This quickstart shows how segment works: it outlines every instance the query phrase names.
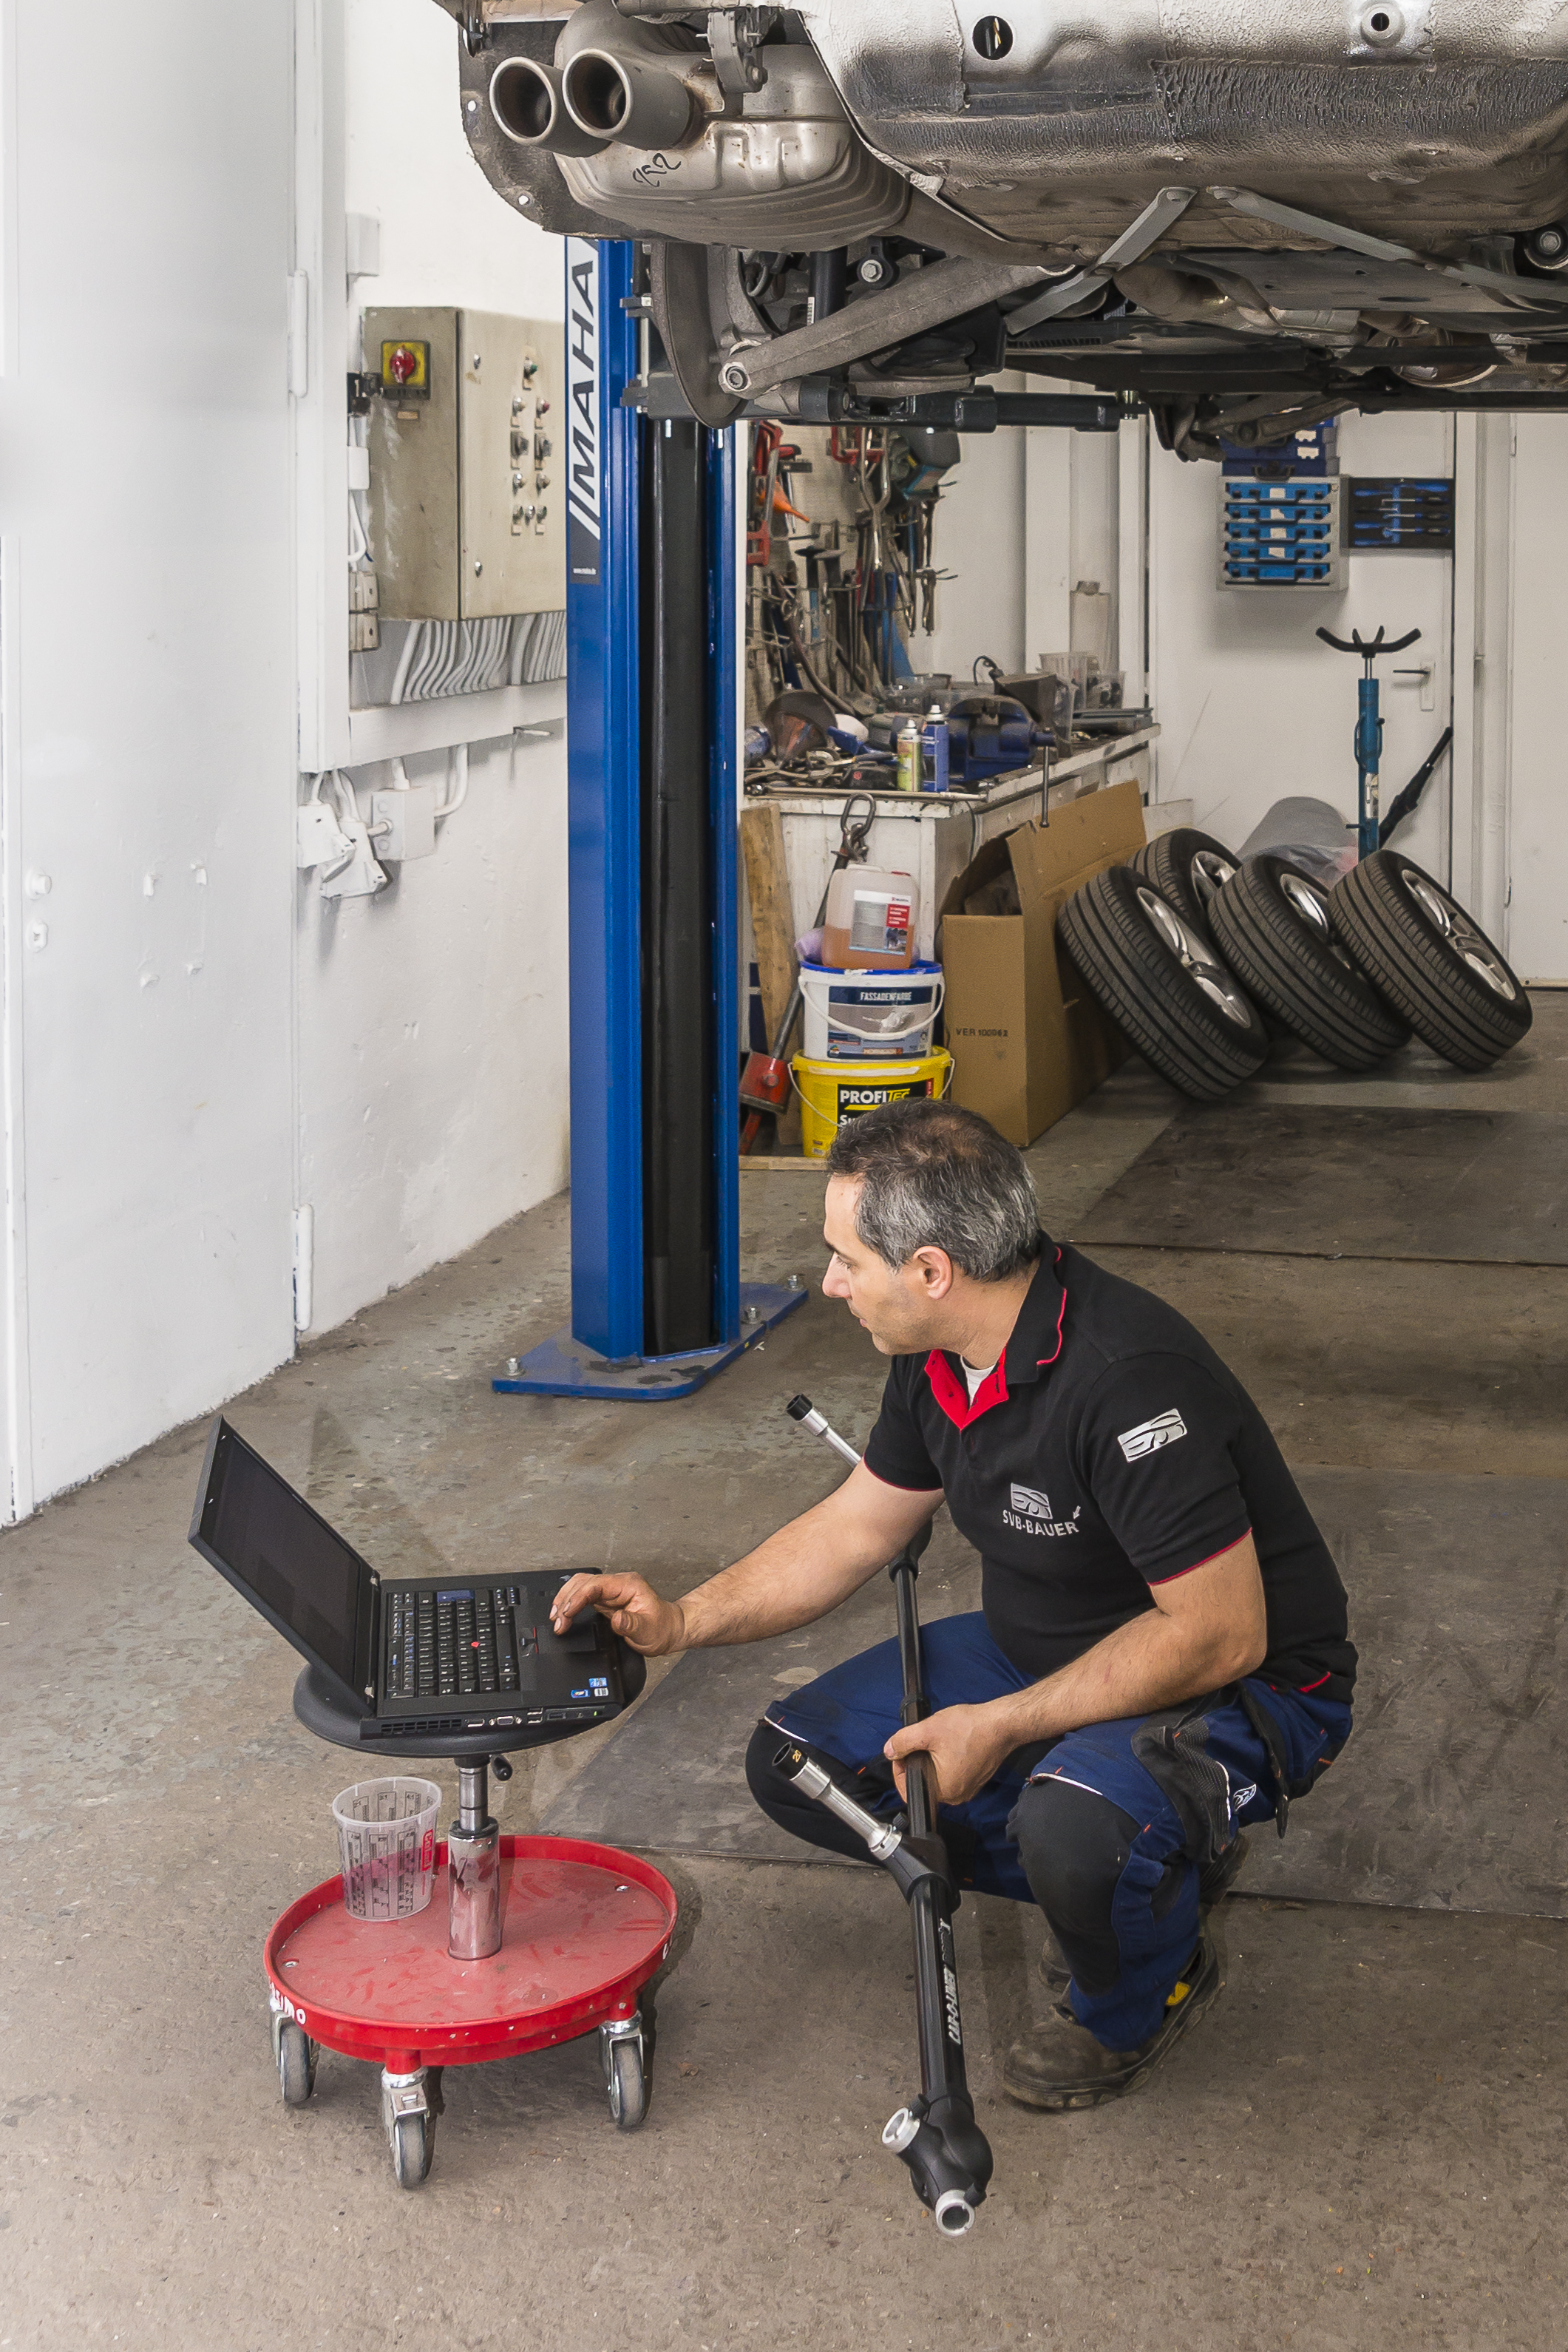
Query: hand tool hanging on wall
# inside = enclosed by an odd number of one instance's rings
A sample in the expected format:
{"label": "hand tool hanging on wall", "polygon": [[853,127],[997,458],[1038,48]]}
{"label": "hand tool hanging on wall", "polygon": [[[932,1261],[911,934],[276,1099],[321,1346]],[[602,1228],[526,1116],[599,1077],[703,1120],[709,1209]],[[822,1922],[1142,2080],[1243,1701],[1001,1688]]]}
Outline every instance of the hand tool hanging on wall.
{"label": "hand tool hanging on wall", "polygon": [[[975,2118],[967,2080],[952,1921],[960,1898],[937,1819],[936,1780],[929,1755],[916,1750],[904,1759],[907,1792],[905,1822],[880,1821],[840,1790],[822,1767],[791,1741],[774,1759],[776,1769],[865,1841],[869,1854],[887,1870],[908,1903],[913,1936],[921,2077],[920,2095],[895,2112],[883,2132],[883,2142],[907,2165],[917,2194],[946,2235],[961,2236],[970,2229],[994,2168],[991,2150]],[[901,1720],[905,1727],[923,1720],[930,1710],[924,1686],[915,1584],[918,1559],[929,1541],[929,1523],[888,1568],[895,1595],[903,1695]],[[852,1465],[861,1458],[801,1394],[786,1406],[791,1418],[824,1439]]]}
{"label": "hand tool hanging on wall", "polygon": [[1380,766],[1384,724],[1379,712],[1379,688],[1373,664],[1379,654],[1393,654],[1415,643],[1423,633],[1417,626],[1396,640],[1385,641],[1382,624],[1374,638],[1364,640],[1357,630],[1347,642],[1322,627],[1316,629],[1317,637],[1334,649],[1361,656],[1364,668],[1358,690],[1358,715],[1354,737],[1354,750],[1358,772],[1358,853],[1362,858],[1371,856],[1380,845],[1379,793],[1378,772]]}
{"label": "hand tool hanging on wall", "polygon": [[1385,846],[1396,827],[1416,809],[1427,784],[1444,753],[1452,741],[1453,730],[1451,725],[1445,728],[1432,751],[1406,785],[1396,797],[1379,822],[1378,846]]}
{"label": "hand tool hanging on wall", "polygon": [[[752,1150],[764,1116],[779,1114],[789,1101],[790,1075],[786,1056],[790,1034],[800,1010],[802,997],[798,971],[795,984],[777,1029],[768,1054],[749,1053],[740,1078],[740,1101],[747,1115],[741,1132],[740,1151],[744,1156]],[[847,800],[841,815],[840,843],[829,879],[852,863],[866,861],[868,835],[875,817],[875,804],[870,794],[856,794]],[[826,917],[829,889],[825,887],[814,926],[820,929]],[[863,805],[864,816],[854,814]]]}

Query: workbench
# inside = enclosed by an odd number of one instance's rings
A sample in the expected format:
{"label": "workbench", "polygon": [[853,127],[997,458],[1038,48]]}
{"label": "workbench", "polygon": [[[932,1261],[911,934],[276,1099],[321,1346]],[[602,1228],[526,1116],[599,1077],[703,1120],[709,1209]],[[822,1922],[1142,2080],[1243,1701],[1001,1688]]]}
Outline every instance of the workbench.
{"label": "workbench", "polygon": [[[972,792],[915,795],[892,790],[875,792],[876,816],[869,837],[868,861],[873,866],[909,873],[919,888],[918,956],[933,960],[937,913],[946,890],[984,843],[1065,803],[1114,782],[1135,780],[1146,795],[1149,780],[1149,748],[1161,730],[1152,724],[1134,733],[1101,739],[1043,769],[1032,767],[1006,773]],[[765,795],[780,810],[795,937],[813,926],[838,845],[846,792],[770,784]],[[744,982],[755,956],[748,908],[743,893],[740,971]]]}

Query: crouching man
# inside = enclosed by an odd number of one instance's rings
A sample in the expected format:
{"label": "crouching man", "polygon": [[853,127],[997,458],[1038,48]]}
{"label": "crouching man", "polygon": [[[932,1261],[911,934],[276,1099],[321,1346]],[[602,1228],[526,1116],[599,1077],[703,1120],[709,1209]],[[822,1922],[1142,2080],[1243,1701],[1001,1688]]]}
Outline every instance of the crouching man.
{"label": "crouching man", "polygon": [[1009,2052],[1002,2079],[1014,2098],[1044,2109],[1092,2105],[1132,2088],[1191,2026],[1218,1989],[1218,1963],[1203,1918],[1240,1864],[1243,1823],[1281,1819],[1347,1739],[1355,1662],[1336,1567],[1257,1407],[1202,1337],[1167,1305],[1045,1235],[1021,1156],[979,1117],[941,1103],[904,1102],[842,1126],[827,1165],[825,1294],[843,1300],[893,1365],[863,1460],[834,1494],[678,1602],[664,1601],[637,1575],[579,1576],[561,1589],[559,1621],[591,1601],[645,1654],[762,1639],[816,1621],[881,1570],[946,1500],[956,1526],[982,1556],[983,1612],[929,1622],[922,1639],[932,1715],[915,1729],[900,1729],[897,1644],[889,1640],[789,1696],[759,1724],[747,1762],[752,1793],[770,1818],[808,1842],[863,1859],[862,1843],[773,1769],[785,1737],[805,1747],[870,1811],[894,1813],[903,1791],[902,1757],[919,1747],[935,1759],[944,1832],[962,1880],[982,1891],[1038,1903],[1051,1930],[1040,1966],[1060,1996],[1045,2026]]}

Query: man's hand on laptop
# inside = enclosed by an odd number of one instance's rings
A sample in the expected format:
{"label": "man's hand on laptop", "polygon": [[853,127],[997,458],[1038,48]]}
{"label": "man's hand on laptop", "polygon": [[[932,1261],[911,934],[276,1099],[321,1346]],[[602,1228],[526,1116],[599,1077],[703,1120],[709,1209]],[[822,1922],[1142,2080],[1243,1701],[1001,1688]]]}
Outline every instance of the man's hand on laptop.
{"label": "man's hand on laptop", "polygon": [[577,1574],[563,1584],[551,1604],[552,1624],[560,1634],[583,1608],[591,1606],[607,1618],[612,1631],[640,1654],[663,1655],[685,1646],[685,1616],[678,1603],[664,1601],[642,1577],[629,1574],[611,1575]]}

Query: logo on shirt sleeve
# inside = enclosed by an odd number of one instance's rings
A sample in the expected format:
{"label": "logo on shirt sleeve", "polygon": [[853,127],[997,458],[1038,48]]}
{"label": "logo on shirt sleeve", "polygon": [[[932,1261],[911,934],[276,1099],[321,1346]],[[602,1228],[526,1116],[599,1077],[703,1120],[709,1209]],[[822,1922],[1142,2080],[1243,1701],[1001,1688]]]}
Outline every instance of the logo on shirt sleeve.
{"label": "logo on shirt sleeve", "polygon": [[1178,1410],[1171,1409],[1120,1434],[1117,1441],[1127,1462],[1132,1463],[1154,1451],[1175,1443],[1188,1434]]}

